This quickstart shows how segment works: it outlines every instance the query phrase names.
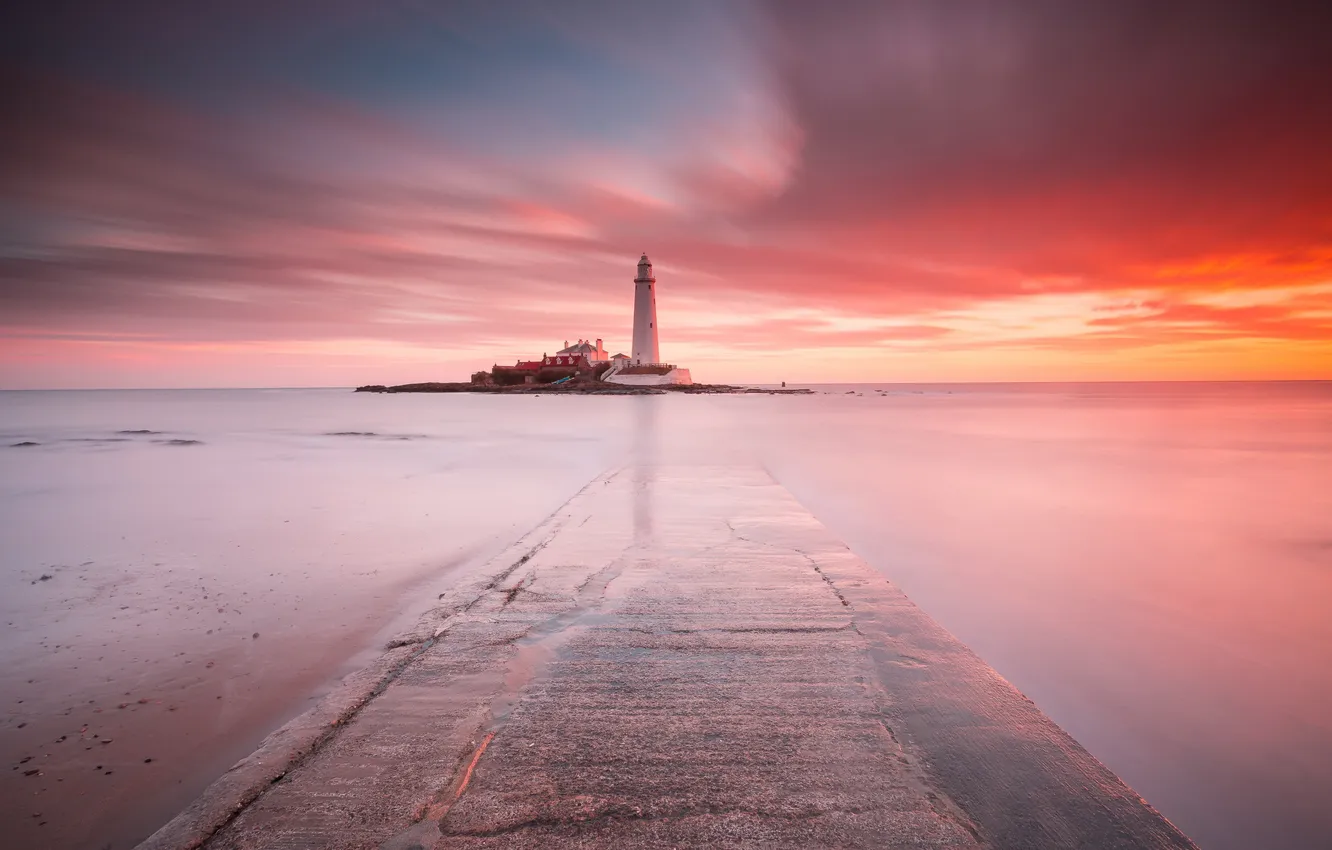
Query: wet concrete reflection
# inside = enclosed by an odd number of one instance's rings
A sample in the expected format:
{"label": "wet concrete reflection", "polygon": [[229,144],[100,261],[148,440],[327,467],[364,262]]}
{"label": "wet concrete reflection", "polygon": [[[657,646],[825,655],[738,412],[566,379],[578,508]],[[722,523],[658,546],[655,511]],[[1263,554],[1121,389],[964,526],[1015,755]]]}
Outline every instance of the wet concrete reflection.
{"label": "wet concrete reflection", "polygon": [[[735,846],[986,846],[979,835],[995,835],[994,846],[1042,848],[1095,845],[1112,833],[1122,847],[1190,849],[1189,843],[989,669],[850,553],[763,471],[750,466],[656,466],[650,451],[656,405],[645,405],[634,468],[600,476],[469,585],[449,594],[419,634],[435,636],[317,751],[293,766],[257,758],[227,775],[224,791],[250,782],[259,798],[241,807],[221,793],[186,813],[145,850],[167,850],[214,812],[227,821],[202,845],[211,850],[285,846],[344,848],[347,823],[356,823],[358,846],[480,848]],[[625,514],[642,508],[653,543],[645,545]]]}
{"label": "wet concrete reflection", "polygon": [[658,435],[659,399],[652,396],[634,397],[634,435],[631,464],[633,487],[633,518],[634,542],[636,546],[645,547],[651,545],[653,534],[652,484],[655,480],[658,460]]}

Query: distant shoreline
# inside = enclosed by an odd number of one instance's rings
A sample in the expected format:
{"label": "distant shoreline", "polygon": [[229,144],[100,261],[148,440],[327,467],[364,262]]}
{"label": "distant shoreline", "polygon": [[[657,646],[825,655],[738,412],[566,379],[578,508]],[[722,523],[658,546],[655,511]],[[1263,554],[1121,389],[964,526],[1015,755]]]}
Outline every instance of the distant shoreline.
{"label": "distant shoreline", "polygon": [[470,393],[505,394],[619,395],[690,394],[814,394],[815,390],[803,388],[765,388],[702,384],[650,386],[632,386],[595,382],[572,383],[563,385],[541,385],[523,384],[503,386],[457,382],[426,382],[392,386],[372,385],[357,387],[353,392],[384,393]]}

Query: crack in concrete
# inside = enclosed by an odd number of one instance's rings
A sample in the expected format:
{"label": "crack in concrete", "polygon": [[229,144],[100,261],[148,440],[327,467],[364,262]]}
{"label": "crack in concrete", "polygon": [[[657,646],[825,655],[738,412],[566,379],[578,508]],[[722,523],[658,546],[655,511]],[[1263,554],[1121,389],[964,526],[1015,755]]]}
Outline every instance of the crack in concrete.
{"label": "crack in concrete", "polygon": [[693,629],[684,629],[678,628],[670,629],[668,633],[677,634],[722,633],[748,633],[775,634],[790,633],[794,634],[815,633],[832,633],[853,630],[854,624],[849,623],[840,626],[780,627],[724,627]]}
{"label": "crack in concrete", "polygon": [[[908,749],[885,719],[880,717],[879,721],[898,751],[898,758],[902,764],[911,768],[911,774],[924,790],[932,809],[938,817],[957,824],[979,842],[984,843],[979,831],[966,814],[949,797],[938,794],[930,776],[923,766],[912,761],[907,754]],[[845,607],[852,608],[850,601],[837,586],[832,577],[825,573],[813,556],[797,547],[780,545],[745,537],[734,526],[728,518],[725,523],[734,538],[756,545],[793,552],[803,557]],[[901,655],[905,666],[927,666],[924,662],[911,656]],[[849,628],[868,641],[868,637],[861,629],[853,613]],[[876,678],[876,689],[882,692],[884,687]],[[866,649],[872,656],[875,649],[867,644]],[[887,713],[880,707],[880,713]]]}
{"label": "crack in concrete", "polygon": [[483,599],[489,592],[494,590],[522,566],[526,564],[557,537],[563,527],[557,524],[550,534],[518,559],[509,567],[495,576],[484,586],[483,591],[466,604],[461,610],[468,611]]}
{"label": "crack in concrete", "polygon": [[520,579],[519,582],[511,587],[503,589],[505,595],[504,600],[501,606],[502,610],[512,603],[522,589],[525,579]]}
{"label": "crack in concrete", "polygon": [[[381,849],[423,846],[416,839],[429,840],[428,834],[443,833],[443,821],[466,790],[474,772],[489,745],[500,732],[525,691],[549,664],[554,653],[549,641],[564,634],[603,603],[609,586],[623,572],[626,550],[620,556],[589,576],[575,588],[573,608],[529,627],[519,634],[491,644],[496,645],[512,644],[532,649],[524,666],[519,658],[510,659],[504,687],[491,698],[488,718],[478,725],[477,734],[482,734],[481,743],[473,750],[466,767],[454,782],[456,788],[447,802],[437,798],[421,811],[413,825],[384,844]],[[534,571],[512,587],[503,589],[507,596],[501,610],[514,600],[523,587],[537,579]],[[588,588],[600,578],[606,579],[592,604],[578,604]],[[541,548],[555,538],[553,534],[512,567],[508,573],[525,563]],[[498,587],[499,580],[490,582],[487,592]],[[446,792],[439,797],[449,797]]]}
{"label": "crack in concrete", "polygon": [[[513,834],[534,828],[549,827],[585,827],[605,822],[628,821],[655,821],[678,822],[694,818],[735,815],[747,815],[768,820],[791,822],[802,822],[835,815],[859,815],[878,810],[870,807],[818,808],[797,812],[776,811],[769,809],[740,806],[688,806],[678,810],[659,812],[645,812],[642,807],[620,802],[595,801],[590,811],[572,813],[566,816],[540,814],[530,818],[490,829],[447,829],[441,822],[441,833],[447,837],[487,838]],[[560,800],[547,805],[547,809],[557,806]],[[574,797],[569,801],[577,805],[580,798]]]}
{"label": "crack in concrete", "polygon": [[966,814],[948,797],[936,791],[928,773],[920,763],[911,760],[907,753],[907,748],[884,716],[887,712],[880,706],[879,724],[898,748],[900,753],[899,758],[904,766],[910,767],[910,774],[922,787],[933,811],[939,817],[955,824],[967,831],[979,844],[987,844],[978,829]]}
{"label": "crack in concrete", "polygon": [[424,850],[435,847],[441,835],[439,825],[443,818],[464,793],[469,783],[475,767],[485,750],[494,738],[495,733],[491,732],[484,735],[478,746],[473,738],[472,746],[459,754],[453,778],[448,785],[419,809],[412,824],[404,830],[379,845],[379,850]]}
{"label": "crack in concrete", "polygon": [[800,552],[810,563],[814,570],[828,586],[841,602],[843,606],[850,607],[851,603],[836,585],[834,581],[826,574],[825,574],[812,557],[802,552]]}
{"label": "crack in concrete", "polygon": [[793,552],[803,557],[837,597],[844,607],[851,607],[851,603],[828,575],[824,573],[814,558],[799,548],[791,546],[785,546],[765,541],[756,540],[740,534],[729,518],[724,521],[734,538],[756,545]]}
{"label": "crack in concrete", "polygon": [[[490,698],[488,722],[482,723],[488,742],[502,730],[511,714],[532,682],[540,678],[553,660],[560,644],[568,640],[572,630],[595,613],[604,602],[610,585],[620,576],[625,568],[624,557],[624,553],[587,577],[575,590],[571,608],[531,625],[519,634],[491,644],[496,645],[512,644],[518,651],[507,661],[503,687]],[[587,589],[603,578],[604,580],[591,603],[583,600],[592,594]],[[517,594],[515,587],[509,601]]]}
{"label": "crack in concrete", "polygon": [[474,748],[466,767],[454,782],[455,787],[450,799],[445,802],[437,802],[429,807],[420,820],[439,822],[444,818],[465,792],[469,784],[473,773],[479,761],[497,733],[493,730],[485,733],[479,745]]}

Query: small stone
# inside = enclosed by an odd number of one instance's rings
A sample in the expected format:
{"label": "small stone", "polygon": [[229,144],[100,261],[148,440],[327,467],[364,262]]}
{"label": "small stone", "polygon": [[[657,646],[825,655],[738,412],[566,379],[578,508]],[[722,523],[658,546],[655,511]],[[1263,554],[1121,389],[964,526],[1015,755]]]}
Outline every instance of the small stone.
{"label": "small stone", "polygon": [[260,635],[258,632],[256,632],[252,634],[252,638],[254,639],[258,639]]}

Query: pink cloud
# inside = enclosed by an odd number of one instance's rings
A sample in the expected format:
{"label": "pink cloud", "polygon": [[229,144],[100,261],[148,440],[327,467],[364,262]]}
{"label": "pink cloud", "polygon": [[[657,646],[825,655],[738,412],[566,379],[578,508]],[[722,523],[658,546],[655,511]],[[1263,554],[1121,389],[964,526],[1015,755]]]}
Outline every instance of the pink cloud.
{"label": "pink cloud", "polygon": [[[1253,41],[1243,18],[1108,7],[1043,16],[1018,8],[990,14],[935,6],[846,6],[813,14],[805,4],[774,4],[742,33],[733,20],[698,63],[724,72],[710,100],[703,71],[675,67],[658,72],[696,100],[643,105],[641,129],[616,114],[612,134],[547,122],[561,111],[560,81],[545,108],[528,115],[497,101],[505,121],[484,126],[485,109],[447,124],[432,114],[276,85],[233,111],[48,73],[4,71],[8,127],[0,146],[0,191],[7,209],[20,210],[21,237],[0,254],[0,296],[7,363],[40,364],[43,346],[73,364],[86,344],[137,352],[128,363],[193,344],[217,345],[189,356],[246,362],[264,344],[317,372],[317,349],[332,340],[379,340],[377,363],[401,345],[464,366],[532,354],[567,336],[626,338],[633,260],[646,249],[658,264],[667,341],[734,362],[784,349],[946,352],[1020,346],[1127,352],[1154,345],[1261,339],[1316,345],[1330,340],[1326,298],[1312,289],[1332,275],[1332,111],[1318,90],[1316,29],[1290,11],[1271,17],[1272,39]],[[575,41],[630,64],[613,31],[593,30]],[[1217,303],[1217,295],[1283,292],[1274,304]],[[597,98],[584,90],[569,102],[581,108]],[[1067,314],[1044,313],[1050,295]],[[450,132],[470,121],[478,133]]]}

